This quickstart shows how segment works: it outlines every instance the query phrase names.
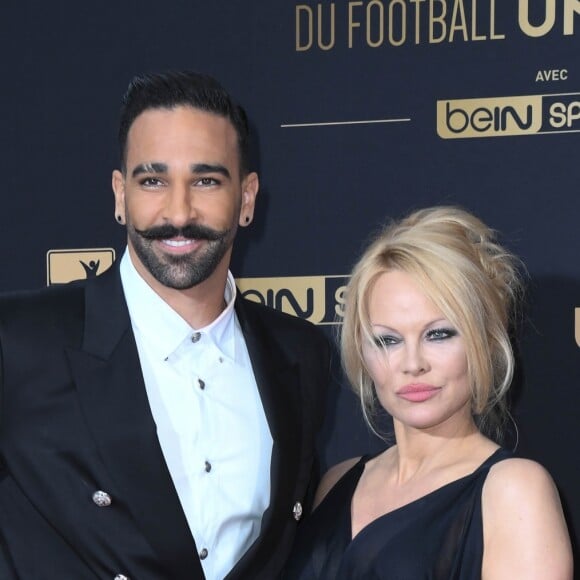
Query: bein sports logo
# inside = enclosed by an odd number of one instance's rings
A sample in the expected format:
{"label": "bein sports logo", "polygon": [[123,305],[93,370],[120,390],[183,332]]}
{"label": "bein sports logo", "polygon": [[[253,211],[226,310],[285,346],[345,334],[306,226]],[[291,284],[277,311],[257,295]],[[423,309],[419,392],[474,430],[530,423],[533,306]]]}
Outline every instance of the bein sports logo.
{"label": "bein sports logo", "polygon": [[575,339],[578,346],[580,347],[580,308],[575,308]]}
{"label": "bein sports logo", "polygon": [[243,296],[248,299],[290,314],[306,319],[315,324],[322,325],[340,324],[344,316],[344,301],[348,276],[281,277],[271,278],[238,278],[236,282]]}
{"label": "bein sports logo", "polygon": [[495,137],[570,132],[580,132],[580,93],[563,93],[561,94],[518,96],[474,99],[447,100],[437,101],[437,134],[444,139]]}

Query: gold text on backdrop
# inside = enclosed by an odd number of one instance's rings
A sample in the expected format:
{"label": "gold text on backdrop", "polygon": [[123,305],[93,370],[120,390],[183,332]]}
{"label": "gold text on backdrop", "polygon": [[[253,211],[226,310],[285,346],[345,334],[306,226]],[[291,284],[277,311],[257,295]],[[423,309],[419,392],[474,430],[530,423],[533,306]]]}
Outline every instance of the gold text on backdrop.
{"label": "gold text on backdrop", "polygon": [[505,136],[550,134],[566,132],[580,132],[580,93],[559,93],[551,94],[485,98],[446,100],[437,101],[437,134],[444,139],[496,137]]}
{"label": "gold text on backdrop", "polygon": [[540,130],[542,121],[542,104],[541,97],[528,96],[524,97],[512,97],[481,99],[468,99],[448,101],[437,101],[437,132],[442,138],[467,137],[474,137],[534,133]]}
{"label": "gold text on backdrop", "polygon": [[254,301],[308,320],[313,323],[322,325],[337,324],[341,323],[344,316],[344,305],[346,286],[348,277],[343,275],[333,276],[305,276],[258,278],[240,278],[235,281],[244,297]]}
{"label": "gold text on backdrop", "polygon": [[[304,51],[308,50],[313,46],[314,24],[314,13],[311,7],[306,5],[297,5],[295,14],[296,20],[295,28],[296,30],[296,51]],[[335,6],[332,2],[329,9],[329,18],[323,19],[322,13],[323,8],[322,4],[318,4],[317,9],[317,44],[320,49],[325,50],[330,50],[335,45],[335,25],[336,21],[335,14]],[[328,24],[328,41],[324,43],[323,36],[323,20],[325,20]],[[301,23],[305,24],[306,28],[301,30]]]}
{"label": "gold text on backdrop", "polygon": [[[443,43],[504,40],[507,35],[505,30],[499,30],[497,24],[501,19],[497,13],[507,5],[494,0],[350,0],[339,2],[300,3],[295,6],[295,51],[305,52],[316,48],[327,51],[339,46],[376,48],[384,46],[401,46],[409,43],[418,44],[425,43],[434,44]],[[539,5],[534,7],[541,18],[537,17],[536,12],[530,17],[530,0],[518,0],[517,28],[527,37],[538,38],[554,32],[573,36],[575,29],[575,19],[580,13],[580,0],[543,0],[533,0]]]}
{"label": "gold text on backdrop", "polygon": [[[527,35],[531,37],[539,37],[544,36],[553,30],[556,22],[556,0],[545,0],[545,16],[544,21],[540,24],[534,25],[529,22],[529,0],[519,0],[518,9],[518,21],[520,29]],[[580,0],[564,0],[562,5],[563,11],[563,35],[574,35],[574,18],[575,14],[580,14]]]}

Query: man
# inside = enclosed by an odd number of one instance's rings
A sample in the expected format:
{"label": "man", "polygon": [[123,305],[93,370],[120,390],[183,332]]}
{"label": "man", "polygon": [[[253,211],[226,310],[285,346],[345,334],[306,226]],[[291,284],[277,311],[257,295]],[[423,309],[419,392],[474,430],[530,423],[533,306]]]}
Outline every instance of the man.
{"label": "man", "polygon": [[245,115],[215,80],[202,75],[186,72],[134,78],[125,97],[120,128],[121,170],[113,172],[116,220],[127,227],[128,247],[118,266],[86,282],[6,297],[0,301],[1,391],[0,446],[0,578],[32,580],[107,578],[140,580],[245,579],[273,579],[279,572],[287,556],[312,483],[315,432],[320,421],[329,364],[327,344],[310,324],[240,298],[228,268],[236,229],[252,223],[259,177],[248,169],[248,130]]}

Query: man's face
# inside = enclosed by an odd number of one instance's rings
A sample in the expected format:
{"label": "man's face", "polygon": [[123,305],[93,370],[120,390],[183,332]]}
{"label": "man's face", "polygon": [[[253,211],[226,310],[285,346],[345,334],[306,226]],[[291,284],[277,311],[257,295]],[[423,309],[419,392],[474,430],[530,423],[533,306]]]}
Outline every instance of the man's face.
{"label": "man's face", "polygon": [[136,118],[129,130],[126,151],[126,172],[113,171],[113,186],[116,202],[116,213],[127,226],[129,248],[135,267],[154,289],[159,285],[180,290],[192,288],[215,276],[225,277],[238,225],[246,225],[252,218],[259,181],[255,172],[241,178],[236,130],[226,118],[186,106],[170,109],[148,109]]}

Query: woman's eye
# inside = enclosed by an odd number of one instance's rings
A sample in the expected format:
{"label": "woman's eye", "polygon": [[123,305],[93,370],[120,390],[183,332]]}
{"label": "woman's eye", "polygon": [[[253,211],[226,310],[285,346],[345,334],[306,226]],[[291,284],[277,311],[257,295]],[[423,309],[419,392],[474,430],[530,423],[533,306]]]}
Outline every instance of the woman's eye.
{"label": "woman's eye", "polygon": [[431,341],[440,341],[454,337],[458,334],[456,330],[452,329],[444,328],[439,329],[432,329],[427,332],[427,339]]}
{"label": "woman's eye", "polygon": [[390,335],[382,335],[380,336],[374,336],[374,343],[376,347],[383,348],[399,344],[400,339],[394,336]]}

